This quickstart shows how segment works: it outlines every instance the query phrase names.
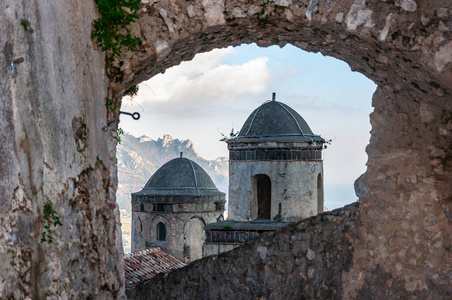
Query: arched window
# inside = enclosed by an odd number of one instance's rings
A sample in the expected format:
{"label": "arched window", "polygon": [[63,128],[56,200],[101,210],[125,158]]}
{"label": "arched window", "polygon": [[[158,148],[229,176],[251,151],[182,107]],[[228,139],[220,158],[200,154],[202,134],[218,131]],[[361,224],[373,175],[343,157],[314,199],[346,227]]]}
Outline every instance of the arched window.
{"label": "arched window", "polygon": [[159,223],[157,226],[157,240],[160,241],[166,241],[166,227],[163,223]]}
{"label": "arched window", "polygon": [[258,206],[258,210],[257,219],[270,219],[271,215],[271,181],[268,176],[263,174],[255,175],[256,190],[257,202]]}
{"label": "arched window", "polygon": [[323,175],[319,174],[317,180],[317,199],[318,213],[322,213],[324,209],[324,196],[323,181],[322,176]]}

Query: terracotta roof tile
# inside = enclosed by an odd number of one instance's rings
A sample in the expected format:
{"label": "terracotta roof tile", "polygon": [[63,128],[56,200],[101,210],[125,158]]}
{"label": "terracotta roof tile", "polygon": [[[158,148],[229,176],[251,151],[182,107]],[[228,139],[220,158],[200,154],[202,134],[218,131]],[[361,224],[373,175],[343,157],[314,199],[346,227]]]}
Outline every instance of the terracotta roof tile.
{"label": "terracotta roof tile", "polygon": [[126,254],[124,259],[125,265],[126,288],[131,288],[137,284],[137,283],[151,279],[159,273],[167,273],[171,271],[185,266],[186,264],[180,261],[165,251],[159,248],[150,248],[147,249]]}

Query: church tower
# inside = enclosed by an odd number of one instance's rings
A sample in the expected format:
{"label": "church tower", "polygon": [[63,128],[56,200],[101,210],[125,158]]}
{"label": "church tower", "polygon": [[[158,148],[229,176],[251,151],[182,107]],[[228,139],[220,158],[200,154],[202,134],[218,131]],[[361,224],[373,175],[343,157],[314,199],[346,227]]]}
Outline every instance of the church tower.
{"label": "church tower", "polygon": [[132,252],[153,247],[160,247],[184,262],[189,262],[201,258],[203,254],[203,245],[205,238],[204,225],[223,220],[223,216],[225,200],[225,193],[220,192],[204,169],[190,159],[183,158],[181,152],[181,157],[168,162],[156,171],[141,191],[132,194]]}
{"label": "church tower", "polygon": [[237,137],[227,141],[229,152],[229,201],[228,208],[230,220],[245,221],[263,220],[276,221],[287,221],[303,219],[323,212],[323,170],[322,151],[325,140],[312,132],[305,120],[294,110],[285,104],[275,100],[275,93],[272,101],[266,102],[253,111],[244,124]]}

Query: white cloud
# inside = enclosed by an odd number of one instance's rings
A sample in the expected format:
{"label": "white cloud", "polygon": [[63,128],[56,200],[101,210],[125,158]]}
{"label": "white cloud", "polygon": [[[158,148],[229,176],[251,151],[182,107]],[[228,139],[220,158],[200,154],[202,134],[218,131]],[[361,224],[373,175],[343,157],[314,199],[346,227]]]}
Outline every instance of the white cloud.
{"label": "white cloud", "polygon": [[233,65],[223,64],[222,61],[225,56],[235,51],[230,47],[225,49],[218,49],[210,52],[197,55],[192,61],[182,63],[178,66],[168,69],[164,74],[160,74],[145,82],[140,88],[139,96],[133,100],[141,104],[152,103],[158,101],[165,101],[184,106],[193,106],[193,102],[196,101],[198,107],[200,103],[213,102],[233,103],[238,96],[245,95],[255,95],[264,92],[270,80],[270,74],[267,57],[259,57],[248,61],[240,65]]}
{"label": "white cloud", "polygon": [[215,158],[220,155],[227,155],[227,149],[224,144],[218,141],[221,137],[218,131],[227,132],[231,129],[232,123],[239,130],[248,115],[264,100],[260,94],[265,93],[270,83],[271,74],[268,64],[268,58],[263,56],[231,64],[224,63],[226,56],[236,53],[234,49],[230,47],[196,55],[192,61],[184,62],[177,66],[169,69],[163,74],[157,75],[140,85],[139,94],[130,102],[126,97],[123,101],[124,111],[140,111],[142,118],[138,121],[134,121],[129,118],[121,118],[121,126],[127,130],[138,136],[144,134],[156,138],[160,137],[167,133],[176,138],[190,138],[204,157]]}

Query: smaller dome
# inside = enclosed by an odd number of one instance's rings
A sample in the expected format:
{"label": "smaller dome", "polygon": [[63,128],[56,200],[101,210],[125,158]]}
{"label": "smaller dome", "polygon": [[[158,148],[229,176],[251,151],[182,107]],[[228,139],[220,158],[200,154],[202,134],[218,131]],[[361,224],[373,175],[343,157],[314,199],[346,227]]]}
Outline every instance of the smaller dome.
{"label": "smaller dome", "polygon": [[254,141],[261,140],[284,141],[310,141],[325,142],[319,135],[314,135],[307,123],[297,112],[287,105],[278,101],[272,100],[264,103],[252,112],[251,114],[245,122],[241,130],[236,138],[231,140],[235,142],[251,139]]}
{"label": "smaller dome", "polygon": [[205,171],[205,170],[196,163],[189,159],[181,157],[171,160],[158,169],[152,176],[146,184],[142,191],[136,194],[149,195],[181,195],[194,196],[217,195],[226,195],[219,191],[210,177]]}

